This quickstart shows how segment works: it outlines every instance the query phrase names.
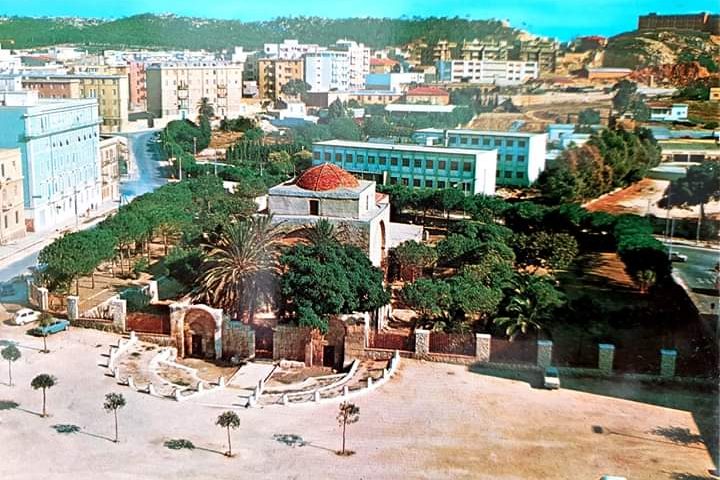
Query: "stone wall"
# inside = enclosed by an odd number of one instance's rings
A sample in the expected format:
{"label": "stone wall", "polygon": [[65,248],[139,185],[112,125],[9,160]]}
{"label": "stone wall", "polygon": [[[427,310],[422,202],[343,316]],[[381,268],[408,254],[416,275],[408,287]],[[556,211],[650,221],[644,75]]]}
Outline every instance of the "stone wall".
{"label": "stone wall", "polygon": [[309,343],[311,339],[311,329],[303,327],[299,327],[284,325],[280,325],[275,328],[273,336],[273,360],[285,359],[305,362],[311,359],[306,359],[306,347]]}
{"label": "stone wall", "polygon": [[364,323],[348,323],[346,325],[346,330],[344,342],[344,363],[348,363],[356,358],[365,358],[367,350],[366,347],[366,328]]}
{"label": "stone wall", "polygon": [[227,319],[223,322],[222,333],[223,354],[225,358],[238,357],[242,359],[255,358],[255,331],[249,326],[240,322],[232,321]]}

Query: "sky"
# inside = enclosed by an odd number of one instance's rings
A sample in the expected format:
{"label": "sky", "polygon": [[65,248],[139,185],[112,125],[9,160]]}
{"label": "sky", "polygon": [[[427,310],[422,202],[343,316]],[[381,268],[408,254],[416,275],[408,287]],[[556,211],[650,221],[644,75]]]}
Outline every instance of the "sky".
{"label": "sky", "polygon": [[499,1],[483,0],[314,0],[267,0],[263,2],[251,2],[227,0],[62,0],[58,1],[38,0],[0,0],[0,15],[39,16],[66,16],[116,18],[142,13],[173,13],[178,15],[211,18],[234,19],[245,21],[266,20],[281,16],[321,16],[337,18],[355,17],[456,16],[477,19],[508,19],[511,25],[538,34],[566,40],[578,35],[597,34],[607,36],[635,29],[638,15],[651,12],[664,13],[679,13],[718,12],[718,0],[503,0]]}

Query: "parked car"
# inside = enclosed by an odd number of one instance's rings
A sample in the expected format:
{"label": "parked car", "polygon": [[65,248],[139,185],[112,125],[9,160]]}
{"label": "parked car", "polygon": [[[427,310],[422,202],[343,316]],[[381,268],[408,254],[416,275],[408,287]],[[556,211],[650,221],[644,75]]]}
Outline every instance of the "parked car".
{"label": "parked car", "polygon": [[548,367],[545,369],[544,380],[544,387],[547,389],[560,389],[560,381],[558,369],[555,367]]}
{"label": "parked car", "polygon": [[27,308],[22,308],[15,313],[13,317],[13,322],[17,325],[23,325],[34,322],[38,320],[40,315],[40,312]]}
{"label": "parked car", "polygon": [[676,253],[678,252],[671,252],[670,254],[670,258],[671,262],[687,262],[688,258],[687,255]]}
{"label": "parked car", "polygon": [[67,331],[69,329],[70,323],[68,320],[60,319],[54,319],[52,323],[44,327],[36,327],[30,330],[29,333],[36,336],[44,336],[56,333],[63,331]]}

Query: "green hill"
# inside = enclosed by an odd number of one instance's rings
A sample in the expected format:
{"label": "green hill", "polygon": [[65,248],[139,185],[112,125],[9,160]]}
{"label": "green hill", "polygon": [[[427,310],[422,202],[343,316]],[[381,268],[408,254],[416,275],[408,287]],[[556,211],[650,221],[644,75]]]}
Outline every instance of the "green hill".
{"label": "green hill", "polygon": [[423,37],[431,44],[441,38],[460,42],[464,39],[489,38],[512,41],[520,31],[506,27],[496,20],[469,20],[458,18],[404,18],[400,19],[372,18],[330,19],[313,17],[278,18],[270,21],[248,22],[194,18],[165,15],[144,14],[115,20],[94,20],[58,18],[3,17],[0,21],[0,41],[14,40],[16,49],[57,44],[74,44],[89,47],[121,47],[178,48],[219,50],[237,46],[257,48],[266,42],[277,42],[287,38],[295,38],[305,43],[330,44],[341,38],[356,40],[374,48],[405,44]]}

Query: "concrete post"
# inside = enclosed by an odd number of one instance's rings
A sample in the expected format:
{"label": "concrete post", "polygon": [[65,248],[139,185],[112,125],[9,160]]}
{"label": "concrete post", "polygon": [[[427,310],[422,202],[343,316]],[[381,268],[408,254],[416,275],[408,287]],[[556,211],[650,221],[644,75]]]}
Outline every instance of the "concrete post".
{"label": "concrete post", "polygon": [[661,356],[660,371],[660,376],[664,378],[671,378],[675,376],[677,353],[676,349],[661,349],[660,352]]}
{"label": "concrete post", "polygon": [[129,341],[132,342],[136,342],[137,340],[137,336],[135,331],[131,331],[130,333],[130,337]]}
{"label": "concrete post", "polygon": [[79,296],[66,296],[67,308],[67,317],[71,322],[77,320],[79,317]]}
{"label": "concrete post", "polygon": [[388,369],[386,368],[384,368],[382,373],[382,377],[383,379],[387,379],[388,377]]}
{"label": "concrete post", "polygon": [[319,402],[321,398],[320,391],[316,390],[314,392],[314,400],[315,402]]}
{"label": "concrete post", "polygon": [[218,386],[221,387],[225,387],[225,385],[226,385],[224,376],[220,376],[218,379]]}
{"label": "concrete post", "polygon": [[127,302],[123,299],[118,298],[110,301],[110,306],[112,314],[113,326],[121,332],[125,332],[126,328],[127,308]]}
{"label": "concrete post", "polygon": [[113,376],[118,383],[119,383],[120,377],[120,371],[119,367],[115,367],[113,370]]}
{"label": "concrete post", "polygon": [[181,390],[179,388],[175,388],[174,393],[174,399],[179,402],[182,400]]}
{"label": "concrete post", "polygon": [[612,344],[598,344],[599,353],[598,354],[598,369],[603,373],[608,375],[612,373],[613,369],[614,355],[615,346]]}
{"label": "concrete post", "polygon": [[130,389],[135,390],[136,390],[136,386],[133,378],[130,374],[127,378],[127,382]]}
{"label": "concrete post", "polygon": [[373,379],[372,377],[368,377],[367,380],[367,387],[370,388],[372,387],[373,383]]}
{"label": "concrete post", "polygon": [[430,330],[417,329],[415,332],[415,358],[424,358],[428,356],[429,352],[430,334]]}
{"label": "concrete post", "polygon": [[475,337],[476,341],[475,356],[477,361],[480,362],[486,363],[490,361],[491,343],[491,335],[487,334],[476,334]]}
{"label": "concrete post", "polygon": [[158,282],[155,280],[150,280],[147,287],[147,294],[150,300],[150,303],[159,302],[159,295]]}
{"label": "concrete post", "polygon": [[282,397],[282,404],[284,405],[288,405],[289,403],[289,398],[287,394],[283,394]]}
{"label": "concrete post", "polygon": [[37,307],[42,311],[46,311],[49,307],[49,292],[47,288],[43,287],[39,287],[37,288],[39,300]]}
{"label": "concrete post", "polygon": [[196,387],[197,393],[202,393],[204,391],[204,387],[202,381],[198,381],[197,388]]}
{"label": "concrete post", "polygon": [[552,354],[553,342],[548,340],[537,340],[537,366],[542,368],[546,368],[550,366],[552,362]]}
{"label": "concrete post", "polygon": [[348,396],[349,392],[349,387],[348,385],[344,385],[343,388],[343,396]]}
{"label": "concrete post", "polygon": [[155,388],[152,382],[151,381],[148,385],[148,394],[152,396],[157,396],[157,393]]}

